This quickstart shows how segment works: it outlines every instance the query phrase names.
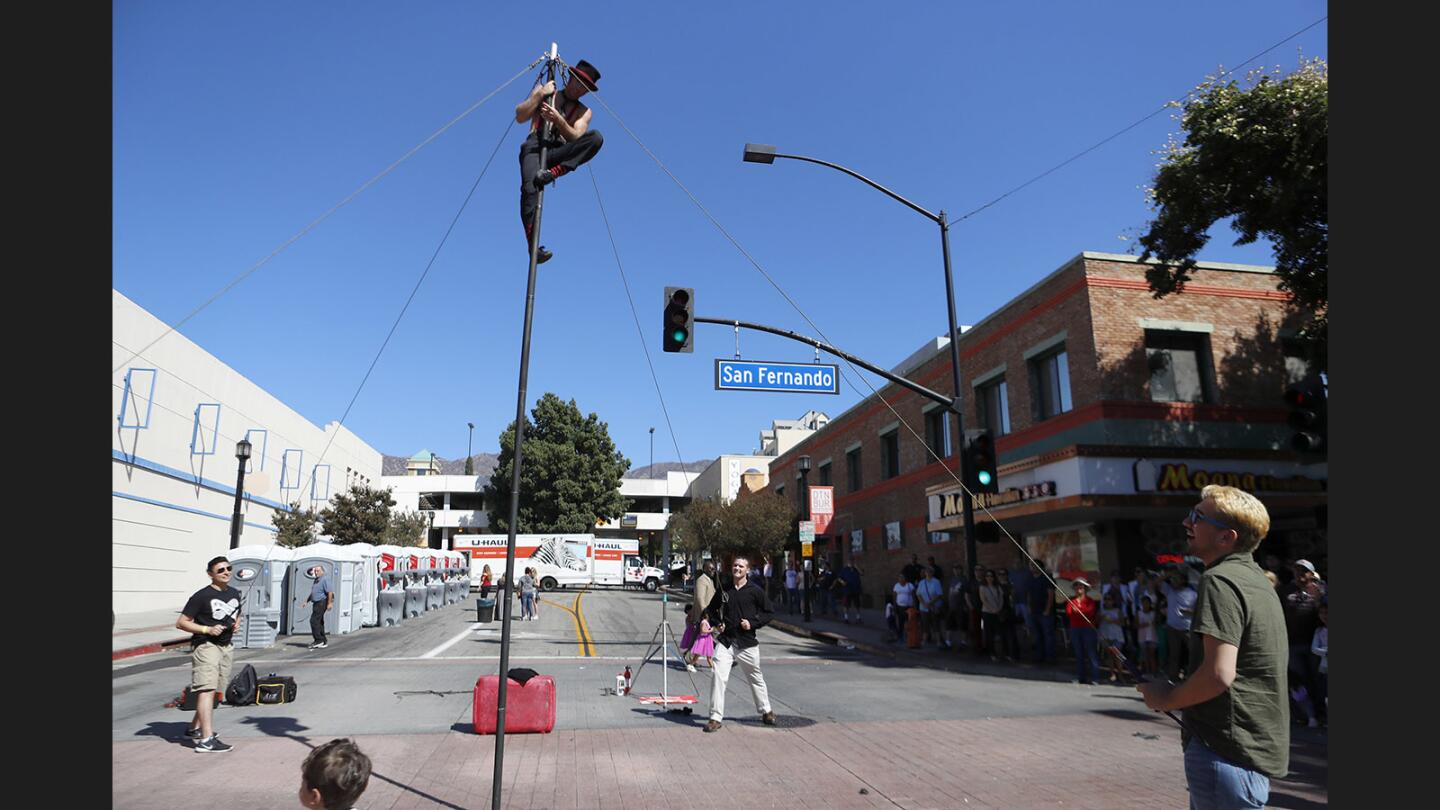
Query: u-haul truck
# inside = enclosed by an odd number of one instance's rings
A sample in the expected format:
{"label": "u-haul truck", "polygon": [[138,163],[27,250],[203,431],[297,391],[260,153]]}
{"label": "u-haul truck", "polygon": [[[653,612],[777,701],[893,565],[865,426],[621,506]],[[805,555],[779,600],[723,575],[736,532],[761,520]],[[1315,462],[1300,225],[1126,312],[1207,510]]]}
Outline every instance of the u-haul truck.
{"label": "u-haul truck", "polygon": [[[518,568],[533,567],[537,569],[540,589],[548,591],[561,587],[592,585],[631,585],[655,591],[664,578],[659,569],[645,565],[639,554],[638,539],[616,538],[597,539],[592,534],[521,534],[516,537],[516,559]],[[492,574],[497,580],[505,571],[507,535],[456,535],[453,541],[453,549],[471,556],[470,573],[473,588],[477,588],[485,566],[489,565]]]}
{"label": "u-haul truck", "polygon": [[632,538],[597,538],[594,542],[594,584],[633,586],[653,592],[664,582],[663,572],[658,568],[646,565],[639,553],[639,540]]}

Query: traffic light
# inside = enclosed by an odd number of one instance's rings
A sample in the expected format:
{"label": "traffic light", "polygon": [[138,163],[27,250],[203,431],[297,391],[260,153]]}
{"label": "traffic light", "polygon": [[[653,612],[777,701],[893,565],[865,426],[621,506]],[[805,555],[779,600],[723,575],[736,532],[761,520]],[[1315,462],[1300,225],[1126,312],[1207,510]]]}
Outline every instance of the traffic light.
{"label": "traffic light", "polygon": [[1320,378],[1312,377],[1293,384],[1285,391],[1284,398],[1291,410],[1287,422],[1294,431],[1291,437],[1291,447],[1300,453],[1324,453],[1326,449],[1327,419],[1327,394],[1325,381]]}
{"label": "traffic light", "polygon": [[997,462],[993,438],[989,430],[979,430],[968,433],[965,451],[968,470],[968,476],[965,482],[967,488],[973,493],[999,493],[998,481]]}
{"label": "traffic light", "polygon": [[694,309],[693,288],[666,287],[664,293],[665,298],[664,317],[664,328],[662,344],[665,352],[693,352],[692,334],[694,323]]}

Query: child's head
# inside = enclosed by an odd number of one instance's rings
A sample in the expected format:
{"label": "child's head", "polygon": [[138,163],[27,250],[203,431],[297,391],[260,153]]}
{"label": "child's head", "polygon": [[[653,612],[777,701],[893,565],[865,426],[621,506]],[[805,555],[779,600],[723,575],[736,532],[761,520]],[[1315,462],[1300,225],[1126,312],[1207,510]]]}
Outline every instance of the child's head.
{"label": "child's head", "polygon": [[1147,595],[1142,597],[1141,601],[1142,609],[1148,612],[1149,611],[1153,610],[1153,602],[1150,596]]}
{"label": "child's head", "polygon": [[302,764],[302,780],[299,792],[301,805],[312,810],[339,810],[352,807],[367,787],[371,771],[370,759],[349,739],[335,739],[312,750]]}
{"label": "child's head", "polygon": [[1106,607],[1115,607],[1117,598],[1116,593],[1114,590],[1104,594],[1103,603]]}

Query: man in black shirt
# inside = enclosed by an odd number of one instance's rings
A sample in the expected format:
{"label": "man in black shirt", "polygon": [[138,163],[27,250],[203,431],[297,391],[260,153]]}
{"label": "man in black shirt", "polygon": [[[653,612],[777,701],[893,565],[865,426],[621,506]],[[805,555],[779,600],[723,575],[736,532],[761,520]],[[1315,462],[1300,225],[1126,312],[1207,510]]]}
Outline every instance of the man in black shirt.
{"label": "man in black shirt", "polygon": [[225,556],[212,558],[206,568],[212,582],[191,596],[176,623],[177,629],[192,633],[192,666],[191,691],[197,694],[197,708],[186,735],[197,741],[194,750],[198,753],[221,753],[230,751],[233,747],[220,741],[213,731],[212,718],[215,693],[223,690],[228,682],[233,661],[232,634],[239,621],[242,599],[240,592],[228,585],[231,579],[231,564]]}
{"label": "man in black shirt", "polygon": [[768,597],[760,587],[749,581],[749,558],[740,555],[732,563],[733,581],[718,590],[702,614],[701,633],[718,632],[714,656],[710,719],[704,730],[708,732],[718,731],[722,726],[726,686],[732,666],[737,660],[745,675],[763,723],[776,726],[776,719],[769,702],[767,689],[761,670],[756,630],[771,621],[772,610]]}
{"label": "man in black shirt", "polygon": [[908,582],[913,584],[919,582],[923,577],[923,569],[918,559],[918,554],[912,554],[912,558],[911,562],[902,567],[902,573],[904,573]]}

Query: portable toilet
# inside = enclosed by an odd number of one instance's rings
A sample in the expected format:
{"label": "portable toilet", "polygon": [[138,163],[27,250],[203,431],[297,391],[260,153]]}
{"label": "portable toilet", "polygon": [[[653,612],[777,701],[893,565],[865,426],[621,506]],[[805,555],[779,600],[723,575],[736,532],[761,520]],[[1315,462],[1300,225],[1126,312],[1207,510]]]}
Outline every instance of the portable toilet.
{"label": "portable toilet", "polygon": [[454,559],[451,552],[442,549],[437,552],[443,587],[443,602],[447,605],[457,602],[456,596],[454,566]]}
{"label": "portable toilet", "polygon": [[405,557],[403,548],[391,545],[376,546],[376,577],[378,593],[376,610],[378,626],[397,626],[404,619],[405,588],[402,568]]}
{"label": "portable toilet", "polygon": [[286,609],[285,585],[289,572],[289,564],[293,557],[293,550],[282,546],[269,544],[241,546],[230,550],[228,554],[232,569],[231,585],[242,594],[241,625],[233,636],[233,644],[240,649],[265,648],[274,643],[283,626]]}
{"label": "portable toilet", "polygon": [[361,576],[356,580],[359,597],[360,618],[357,626],[376,626],[378,622],[377,607],[378,595],[381,589],[378,574],[378,559],[379,553],[376,546],[366,543],[354,543],[345,547],[358,553],[362,560]]}
{"label": "portable toilet", "polygon": [[468,596],[469,588],[468,572],[465,566],[465,555],[458,551],[450,550],[446,552],[451,561],[450,578],[454,591],[454,595],[452,601],[457,603],[462,601]]}
{"label": "portable toilet", "polygon": [[311,588],[317,578],[314,569],[319,568],[327,576],[335,596],[334,607],[325,614],[325,634],[346,634],[360,628],[359,584],[363,563],[361,555],[345,546],[327,543],[315,543],[295,549],[295,558],[290,564],[289,597],[290,615],[289,622],[291,634],[308,634],[312,608],[309,603]]}
{"label": "portable toilet", "polygon": [[404,614],[407,619],[417,617],[427,611],[428,592],[422,568],[422,555],[420,549],[406,548],[402,555],[405,579],[405,603]]}
{"label": "portable toilet", "polygon": [[427,550],[424,555],[427,592],[426,609],[431,610],[441,608],[445,603],[445,589],[440,566],[440,558],[436,550]]}

